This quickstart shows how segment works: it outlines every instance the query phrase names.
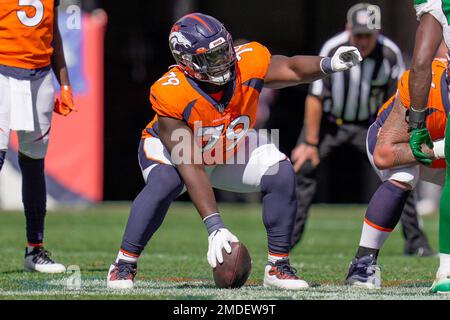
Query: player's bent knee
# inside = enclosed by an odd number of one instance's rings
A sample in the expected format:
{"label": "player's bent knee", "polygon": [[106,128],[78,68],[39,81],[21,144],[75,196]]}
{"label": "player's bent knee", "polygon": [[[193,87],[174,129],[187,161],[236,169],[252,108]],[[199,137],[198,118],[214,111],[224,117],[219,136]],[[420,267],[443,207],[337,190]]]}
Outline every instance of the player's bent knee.
{"label": "player's bent knee", "polygon": [[375,148],[373,156],[373,160],[376,167],[380,170],[385,170],[393,167],[394,160],[393,158],[393,154],[394,154],[392,145],[386,145],[378,146],[378,144]]}
{"label": "player's bent knee", "polygon": [[295,172],[291,162],[287,160],[284,160],[279,162],[267,170],[267,171],[262,178],[261,183],[261,190],[263,193],[276,191],[281,192],[288,194],[295,193]]}
{"label": "player's bent knee", "polygon": [[162,164],[159,164],[150,171],[147,178],[147,184],[156,184],[160,185],[162,189],[166,190],[167,192],[175,197],[179,195],[184,187],[184,183],[178,171],[174,166]]}
{"label": "player's bent knee", "polygon": [[19,140],[19,153],[29,158],[34,159],[42,159],[46,156],[48,148],[48,135],[42,138],[42,140],[36,141],[32,139],[34,136],[21,135],[20,136],[18,132]]}

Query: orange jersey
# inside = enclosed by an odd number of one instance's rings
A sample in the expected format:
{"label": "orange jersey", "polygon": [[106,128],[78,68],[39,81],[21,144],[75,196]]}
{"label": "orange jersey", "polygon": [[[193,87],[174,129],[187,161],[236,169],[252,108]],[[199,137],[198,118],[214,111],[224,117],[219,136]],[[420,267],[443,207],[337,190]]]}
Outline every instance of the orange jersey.
{"label": "orange jersey", "polygon": [[235,48],[237,57],[236,66],[236,77],[228,85],[220,101],[216,100],[202,90],[195,81],[185,75],[183,71],[177,67],[171,69],[151,86],[150,99],[153,108],[157,114],[142,133],[142,138],[158,135],[158,116],[170,117],[184,121],[192,131],[195,137],[202,137],[200,142],[203,148],[203,156],[210,152],[208,156],[213,158],[218,155],[213,154],[213,149],[226,151],[224,157],[229,157],[234,151],[247,130],[253,127],[255,123],[259,96],[264,84],[264,79],[270,63],[270,54],[266,47],[256,42],[252,42]]}
{"label": "orange jersey", "polygon": [[17,67],[27,69],[38,69],[49,65],[53,49],[51,45],[53,38],[54,8],[59,0],[1,0],[0,11],[0,64],[13,67]]}
{"label": "orange jersey", "polygon": [[[445,130],[447,122],[447,116],[450,110],[450,103],[448,95],[448,85],[446,79],[446,73],[447,63],[441,60],[435,59],[432,64],[432,80],[427,103],[428,112],[426,124],[431,136],[432,140],[437,140],[445,138]],[[403,74],[398,83],[398,87],[397,94],[402,104],[405,108],[409,108],[410,104],[409,89],[409,70]],[[383,124],[393,107],[396,96],[394,95],[379,109],[377,121]],[[445,167],[445,162],[444,158],[439,160],[433,161],[432,167],[437,168],[441,168]]]}

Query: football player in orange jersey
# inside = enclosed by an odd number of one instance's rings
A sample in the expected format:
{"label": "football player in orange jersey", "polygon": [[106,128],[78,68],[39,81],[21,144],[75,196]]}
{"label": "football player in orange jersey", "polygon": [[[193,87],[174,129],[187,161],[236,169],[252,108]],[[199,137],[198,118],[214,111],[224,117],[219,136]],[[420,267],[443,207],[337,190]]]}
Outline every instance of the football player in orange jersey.
{"label": "football player in orange jersey", "polygon": [[[44,160],[47,149],[52,115],[53,111],[66,116],[75,109],[64,55],[62,42],[57,23],[57,12],[58,0],[2,0],[0,8],[0,170],[4,161],[9,142],[10,130],[16,130],[19,141],[19,164],[22,174],[22,195],[26,220],[26,231],[28,244],[25,250],[24,267],[26,271],[33,271],[50,273],[65,272],[65,266],[51,259],[48,251],[43,248],[44,224],[46,209],[46,186],[44,174]],[[61,86],[61,99],[55,101],[51,70],[52,68]]]}
{"label": "football player in orange jersey", "polygon": [[213,192],[212,187],[235,192],[249,192],[260,191],[263,195],[263,221],[267,231],[268,243],[268,261],[264,275],[264,286],[296,290],[308,288],[307,282],[297,277],[289,262],[288,256],[296,209],[295,176],[291,163],[267,137],[250,132],[255,120],[259,94],[263,87],[280,88],[306,83],[325,77],[334,72],[346,70],[359,63],[361,57],[356,47],[340,47],[332,58],[312,56],[293,56],[271,55],[267,48],[258,43],[253,42],[234,48],[231,36],[220,22],[213,17],[198,13],[192,13],[183,17],[174,24],[169,36],[169,45],[177,64],[151,86],[150,101],[157,114],[144,131],[139,149],[139,160],[146,185],[134,201],[118,256],[108,271],[107,286],[116,289],[133,288],[138,258],[151,237],[160,226],[172,201],[186,188],[209,233],[207,259],[212,268],[223,261],[222,248],[231,253],[230,242],[237,242],[238,238],[226,228],[221,218]]}
{"label": "football player in orange jersey", "polygon": [[[445,130],[447,122],[447,115],[450,110],[450,102],[448,94],[450,80],[448,72],[446,59],[435,59],[432,64],[433,73],[431,86],[429,91],[426,126],[432,139],[434,148],[423,147],[423,151],[432,162],[430,167],[422,164],[416,159],[409,145],[408,119],[410,102],[409,89],[409,82],[410,70],[406,71],[399,81],[397,94],[393,96],[383,105],[379,111],[377,119],[367,132],[367,153],[372,166],[383,182],[372,197],[366,211],[359,247],[350,267],[345,283],[349,285],[371,289],[381,288],[381,274],[377,262],[378,253],[385,241],[393,230],[398,222],[407,198],[412,189],[416,186],[419,180],[427,181],[442,186],[445,181]],[[441,56],[445,56],[446,48],[442,45]]]}

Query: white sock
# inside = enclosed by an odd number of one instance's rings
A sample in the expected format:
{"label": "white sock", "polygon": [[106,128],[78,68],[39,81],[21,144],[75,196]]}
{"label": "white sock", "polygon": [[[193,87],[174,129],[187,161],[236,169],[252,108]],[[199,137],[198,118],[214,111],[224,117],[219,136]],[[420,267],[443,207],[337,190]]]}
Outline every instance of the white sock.
{"label": "white sock", "polygon": [[129,255],[121,251],[120,250],[115,261],[116,263],[120,260],[123,260],[132,263],[137,263],[139,257]]}
{"label": "white sock", "polygon": [[376,249],[380,249],[383,245],[385,241],[389,236],[390,232],[386,231],[382,231],[377,229],[376,228],[371,226],[366,222],[364,222],[362,230],[362,232],[359,245],[364,247]]}
{"label": "white sock", "polygon": [[440,272],[444,272],[450,275],[450,254],[439,253],[440,260],[440,264],[439,269]]}
{"label": "white sock", "polygon": [[268,256],[268,261],[272,263],[274,263],[279,260],[284,259],[285,259],[289,258],[288,254],[284,255],[278,254],[271,254],[269,251]]}

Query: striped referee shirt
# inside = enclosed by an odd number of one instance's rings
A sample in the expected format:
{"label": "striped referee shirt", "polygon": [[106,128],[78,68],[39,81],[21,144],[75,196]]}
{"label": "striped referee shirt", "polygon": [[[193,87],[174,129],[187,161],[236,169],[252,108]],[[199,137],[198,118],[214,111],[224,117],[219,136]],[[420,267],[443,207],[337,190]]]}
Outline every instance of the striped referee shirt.
{"label": "striped referee shirt", "polygon": [[[344,72],[337,72],[324,79],[313,82],[309,88],[309,94],[318,97],[323,103],[323,111],[328,114],[330,118],[335,119],[342,123],[350,123],[373,122],[376,117],[378,109],[387,98],[394,94],[397,88],[397,83],[400,77],[405,70],[404,62],[400,50],[394,42],[384,36],[379,35],[377,39],[377,43],[372,53],[362,61],[360,65],[354,67]],[[340,46],[346,46],[350,45],[350,36],[349,32],[345,31],[329,39],[323,46],[319,55],[331,57]]]}

